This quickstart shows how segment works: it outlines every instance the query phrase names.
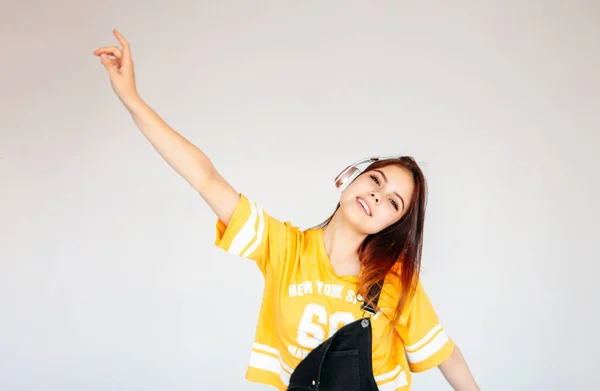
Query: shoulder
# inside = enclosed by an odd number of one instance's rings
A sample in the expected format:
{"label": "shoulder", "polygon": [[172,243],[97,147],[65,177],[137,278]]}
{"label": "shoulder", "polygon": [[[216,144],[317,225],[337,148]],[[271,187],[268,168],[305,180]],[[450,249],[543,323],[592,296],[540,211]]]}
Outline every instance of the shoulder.
{"label": "shoulder", "polygon": [[[408,288],[401,280],[401,265],[397,264],[392,267],[392,268],[386,275],[380,296],[380,305],[384,312],[390,311],[393,313]],[[411,311],[416,300],[426,294],[425,293],[420,275],[415,276],[414,287],[404,306],[401,316],[404,316]]]}

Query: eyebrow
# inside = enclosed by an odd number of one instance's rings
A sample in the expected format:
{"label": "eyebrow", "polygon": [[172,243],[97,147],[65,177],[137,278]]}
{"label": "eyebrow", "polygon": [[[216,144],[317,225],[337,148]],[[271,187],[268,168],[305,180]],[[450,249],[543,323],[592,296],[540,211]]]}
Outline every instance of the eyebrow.
{"label": "eyebrow", "polygon": [[[374,169],[373,171],[375,171],[379,173],[383,178],[385,183],[388,183],[388,180],[386,176],[382,171],[378,169]],[[398,197],[399,197],[402,202],[402,209],[403,211],[405,207],[405,203],[404,200],[401,195],[397,192],[394,192],[394,194]]]}

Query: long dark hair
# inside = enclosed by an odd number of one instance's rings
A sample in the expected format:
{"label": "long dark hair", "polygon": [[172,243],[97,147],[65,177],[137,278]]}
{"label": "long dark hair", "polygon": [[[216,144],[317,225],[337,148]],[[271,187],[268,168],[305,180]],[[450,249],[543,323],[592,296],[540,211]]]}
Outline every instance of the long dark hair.
{"label": "long dark hair", "polygon": [[[391,320],[393,325],[397,323],[406,305],[412,298],[417,286],[420,272],[425,214],[427,199],[427,184],[421,169],[412,157],[404,156],[396,159],[388,159],[375,162],[366,168],[362,175],[372,170],[391,165],[397,165],[411,173],[414,181],[414,192],[408,209],[399,221],[377,233],[367,236],[359,248],[358,252],[361,268],[358,284],[358,293],[365,297],[367,303],[372,305],[368,292],[373,285],[379,283],[390,273],[394,274],[399,280],[401,293],[395,311]],[[340,206],[339,202],[332,216],[314,228],[322,228],[328,225]]]}

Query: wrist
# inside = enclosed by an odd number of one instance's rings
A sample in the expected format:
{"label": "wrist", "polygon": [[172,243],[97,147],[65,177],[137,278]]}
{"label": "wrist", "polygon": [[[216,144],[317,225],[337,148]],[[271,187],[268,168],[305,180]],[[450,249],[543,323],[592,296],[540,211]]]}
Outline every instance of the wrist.
{"label": "wrist", "polygon": [[121,98],[122,103],[124,104],[128,111],[132,114],[138,110],[145,105],[145,103],[141,97],[140,98],[139,94],[135,93],[128,96],[125,96]]}

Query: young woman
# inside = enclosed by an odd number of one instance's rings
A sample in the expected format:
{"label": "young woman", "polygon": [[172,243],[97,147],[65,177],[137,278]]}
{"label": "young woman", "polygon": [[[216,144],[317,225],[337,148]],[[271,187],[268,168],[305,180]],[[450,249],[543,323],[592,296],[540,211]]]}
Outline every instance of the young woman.
{"label": "young woman", "polygon": [[336,178],[336,185],[341,191],[340,201],[333,215],[317,227],[301,230],[288,222],[281,222],[268,214],[244,195],[237,192],[222,178],[205,154],[167,125],[137,94],[130,46],[120,33],[113,30],[121,46],[104,47],[94,51],[106,68],[114,91],[131,114],[137,126],[162,157],[198,192],[216,215],[216,245],[227,251],[255,262],[265,278],[264,294],[254,343],[246,376],[248,380],[273,386],[281,390],[410,390],[411,372],[423,371],[437,366],[454,389],[462,391],[479,390],[459,350],[445,332],[419,280],[420,263],[426,196],[426,182],[420,169],[411,157],[365,159],[350,166]]}

